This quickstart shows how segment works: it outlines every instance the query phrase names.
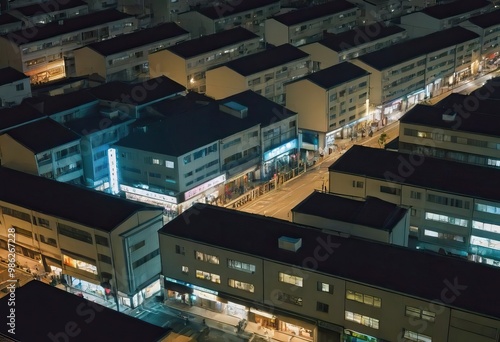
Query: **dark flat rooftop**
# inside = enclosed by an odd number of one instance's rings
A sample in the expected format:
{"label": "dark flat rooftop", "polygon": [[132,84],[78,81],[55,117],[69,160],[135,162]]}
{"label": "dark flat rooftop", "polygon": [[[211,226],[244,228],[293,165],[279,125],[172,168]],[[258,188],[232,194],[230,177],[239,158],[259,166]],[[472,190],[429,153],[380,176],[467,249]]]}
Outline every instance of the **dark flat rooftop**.
{"label": "dark flat rooftop", "polygon": [[[487,266],[452,257],[431,254],[407,248],[353,238],[343,238],[324,233],[319,230],[268,217],[197,203],[162,228],[158,233],[214,246],[241,254],[255,256],[287,265],[303,267],[304,261],[316,255],[319,241],[328,246],[331,252],[326,260],[318,261],[313,271],[399,293],[433,302],[442,296],[443,282],[457,280],[460,285],[467,286],[467,290],[458,295],[450,306],[492,317],[500,318],[500,306],[491,305],[491,298],[496,298],[500,281],[500,273],[497,268]],[[297,252],[278,249],[278,239],[283,236],[302,239],[302,245]],[[305,285],[316,288],[316,283],[309,285],[305,279]]]}
{"label": "dark flat rooftop", "polygon": [[157,26],[136,31],[109,39],[87,45],[87,47],[92,49],[104,56],[112,55],[124,51],[166,40],[184,35],[189,35],[189,32],[183,29],[175,23],[171,22],[158,25]]}
{"label": "dark flat rooftop", "polygon": [[134,119],[126,113],[120,113],[119,117],[109,118],[102,116],[92,116],[74,120],[64,123],[64,125],[75,133],[82,137],[115,126],[122,124],[131,124]]}
{"label": "dark flat rooftop", "polygon": [[124,199],[101,192],[29,174],[4,167],[0,167],[0,200],[42,213],[55,216],[90,227],[110,232],[136,212],[144,210],[161,210],[163,209],[138,202]]}
{"label": "dark flat rooftop", "polygon": [[[500,193],[497,187],[492,186],[492,180],[500,178],[500,169],[486,167],[440,159],[425,156],[424,162],[413,170],[409,175],[401,176],[399,170],[403,164],[402,160],[409,162],[410,155],[381,149],[365,147],[358,145],[354,145],[335,162],[329,166],[329,171],[364,176],[371,178],[385,180],[390,179],[395,183],[408,185],[470,197],[495,201],[500,201]],[[413,155],[413,159],[418,158]]]}
{"label": "dark flat rooftop", "polygon": [[241,27],[237,27],[229,30],[225,30],[217,33],[189,40],[167,48],[167,50],[184,58],[188,58],[200,55],[201,54],[216,50],[235,44],[243,42],[247,40],[258,38],[259,36],[248,30]]}
{"label": "dark flat rooftop", "polygon": [[375,23],[370,25],[355,28],[355,29],[337,34],[332,34],[324,39],[319,41],[319,43],[335,51],[340,52],[357,46],[376,41],[383,38],[400,33],[406,30],[396,25],[388,26],[382,23]]}
{"label": "dark flat rooftop", "polygon": [[67,128],[55,121],[49,118],[45,118],[12,129],[5,132],[7,134],[19,143],[27,148],[35,154],[75,141],[79,141],[80,137]]}
{"label": "dark flat rooftop", "polygon": [[3,109],[0,109],[0,131],[1,131],[35,120],[41,119],[45,116],[28,104],[23,103],[17,106]]}
{"label": "dark flat rooftop", "polygon": [[[395,226],[404,216],[408,210],[400,207],[392,203],[373,197],[367,197],[367,199],[362,201],[346,198],[332,194],[315,191],[291,210],[293,212],[301,213],[364,226],[391,232]],[[333,225],[332,229],[336,230]]]}
{"label": "dark flat rooftop", "polygon": [[214,4],[208,7],[197,10],[202,14],[207,17],[214,20],[234,15],[235,14],[270,5],[274,3],[278,5],[280,4],[280,0],[252,0],[250,1],[234,1],[227,4],[222,3]]}
{"label": "dark flat rooftop", "polygon": [[299,49],[289,44],[284,44],[279,46],[271,48],[267,50],[236,59],[225,64],[224,65],[242,75],[247,76],[266,70],[285,64],[290,62],[308,57],[310,55]]}
{"label": "dark flat rooftop", "polygon": [[469,21],[474,24],[482,28],[487,28],[500,24],[500,9],[490,12],[470,18]]}
{"label": "dark flat rooftop", "polygon": [[31,17],[36,15],[40,15],[57,12],[73,8],[80,7],[84,7],[88,8],[88,4],[81,0],[70,0],[60,1],[50,0],[43,3],[34,4],[17,8],[15,10],[27,17]]}
{"label": "dark flat rooftop", "polygon": [[[445,129],[450,130],[467,132],[498,137],[500,137],[500,114],[494,115],[484,113],[478,110],[472,111],[463,110],[462,115],[458,112],[454,121],[444,121],[442,117],[444,113],[451,114],[455,112],[452,106],[438,106],[439,103],[433,106],[430,106],[418,104],[400,118],[401,123],[407,123]],[[463,107],[464,100],[455,104]],[[499,101],[491,100],[490,103]],[[498,102],[496,106],[498,111]],[[462,100],[467,97],[463,94],[464,98]]]}
{"label": "dark flat rooftop", "polygon": [[99,100],[86,89],[81,90],[69,93],[51,96],[47,95],[43,95],[36,97],[28,98],[22,101],[32,106],[45,115],[51,115],[63,112],[64,111],[74,109],[78,107],[93,103],[97,104]]}
{"label": "dark flat rooftop", "polygon": [[119,102],[132,105],[141,105],[156,101],[182,92],[186,90],[185,87],[165,76],[160,76],[158,77],[141,82],[132,84],[118,81],[113,81],[90,89],[89,91],[96,97],[102,100]]}
{"label": "dark flat rooftop", "polygon": [[[173,100],[174,106],[178,111],[166,111],[164,120],[154,122],[147,127],[147,132],[135,131],[119,141],[114,145],[149,151],[172,156],[180,156],[198,148],[255,126],[260,125],[264,127],[275,122],[297,114],[249,90],[218,101],[200,104],[194,101],[192,107],[185,103],[175,103],[181,99]],[[231,101],[247,107],[248,113],[246,118],[240,119],[228,114],[219,111],[219,105]],[[169,106],[168,102],[160,103],[155,107],[159,112],[163,112],[165,108]],[[189,127],[189,134],[182,130],[178,127]]]}
{"label": "dark flat rooftop", "polygon": [[458,26],[417,38],[405,41],[358,57],[358,59],[373,67],[378,70],[382,70],[391,66],[396,65],[411,59],[458,44],[480,37],[475,33],[459,26]]}
{"label": "dark flat rooftop", "polygon": [[11,67],[0,68],[0,85],[3,85],[8,84],[28,78],[25,74]]}
{"label": "dark flat rooftop", "polygon": [[[72,324],[71,332],[79,332],[71,335],[70,341],[83,342],[94,341],[98,342],[119,341],[131,341],[154,342],[162,341],[170,333],[170,329],[160,327],[105,307],[91,301],[69,293],[42,282],[33,280],[21,287],[16,289],[15,312],[16,327],[14,336],[7,331],[11,328],[5,323],[0,330],[0,336],[5,336],[16,341],[44,341],[69,340],[66,329]],[[10,308],[8,300],[9,295],[0,299],[0,306],[3,312],[8,313]]]}
{"label": "dark flat rooftop", "polygon": [[328,2],[321,4],[288,12],[280,15],[274,16],[272,18],[281,23],[287,26],[292,26],[304,22],[328,16],[337,13],[357,8],[356,5],[344,0],[333,0]]}
{"label": "dark flat rooftop", "polygon": [[479,9],[491,6],[491,2],[486,0],[459,0],[448,3],[437,5],[429,7],[423,9],[422,12],[428,15],[437,19],[443,19],[452,17],[467,13]]}
{"label": "dark flat rooftop", "polygon": [[13,16],[8,13],[2,13],[0,16],[0,25],[5,25],[14,23],[19,22],[21,25],[22,21],[21,20]]}
{"label": "dark flat rooftop", "polygon": [[349,62],[342,62],[342,63],[334,65],[325,69],[316,72],[299,79],[298,81],[306,79],[310,81],[327,90],[342,84],[370,74],[367,71]]}
{"label": "dark flat rooftop", "polygon": [[1,37],[3,37],[11,41],[18,46],[28,43],[47,39],[69,33],[96,26],[108,24],[109,26],[113,22],[129,18],[134,20],[134,16],[112,9],[108,10],[97,11],[92,13],[71,18],[64,20],[62,26],[57,22],[52,22],[45,25],[39,25],[36,30],[36,34],[32,36],[27,36],[23,30],[8,33]]}

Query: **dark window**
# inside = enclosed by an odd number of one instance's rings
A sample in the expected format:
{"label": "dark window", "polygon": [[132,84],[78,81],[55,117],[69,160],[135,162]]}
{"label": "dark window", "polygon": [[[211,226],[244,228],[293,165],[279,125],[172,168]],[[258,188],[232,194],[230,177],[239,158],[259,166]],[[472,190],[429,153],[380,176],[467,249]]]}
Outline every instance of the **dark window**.
{"label": "dark window", "polygon": [[59,223],[57,224],[58,228],[58,233],[65,236],[84,242],[91,244],[93,244],[93,240],[91,234],[87,232],[81,230],[64,224]]}
{"label": "dark window", "polygon": [[24,83],[19,83],[21,84],[17,84],[16,87],[16,91],[20,91],[24,90]]}
{"label": "dark window", "polygon": [[32,223],[31,219],[31,215],[22,212],[17,210],[5,207],[1,207],[4,215],[8,215],[25,221]]}
{"label": "dark window", "polygon": [[139,259],[132,264],[133,268],[136,268],[140,266],[149,261],[155,257],[159,255],[159,249],[156,249],[156,250],[150,253]]}
{"label": "dark window", "polygon": [[329,307],[329,305],[324,303],[318,302],[317,301],[317,305],[316,310],[321,312],[328,313]]}
{"label": "dark window", "polygon": [[105,263],[110,264],[112,264],[111,258],[109,256],[98,253],[98,260]]}
{"label": "dark window", "polygon": [[12,226],[15,228],[16,234],[17,234],[31,238],[33,238],[32,232],[22,228],[16,226]]}
{"label": "dark window", "polygon": [[176,244],[175,249],[176,254],[178,254],[185,255],[185,251],[184,247],[177,245]]}
{"label": "dark window", "polygon": [[109,247],[109,243],[107,238],[106,237],[98,236],[100,235],[95,235],[96,244],[98,244],[104,246]]}
{"label": "dark window", "polygon": [[144,246],[145,246],[145,240],[143,240],[135,244],[130,247],[130,252],[133,252],[139,249]]}
{"label": "dark window", "polygon": [[52,246],[57,247],[57,243],[55,239],[51,238],[46,238],[45,236],[41,235],[40,236],[40,240],[41,242]]}

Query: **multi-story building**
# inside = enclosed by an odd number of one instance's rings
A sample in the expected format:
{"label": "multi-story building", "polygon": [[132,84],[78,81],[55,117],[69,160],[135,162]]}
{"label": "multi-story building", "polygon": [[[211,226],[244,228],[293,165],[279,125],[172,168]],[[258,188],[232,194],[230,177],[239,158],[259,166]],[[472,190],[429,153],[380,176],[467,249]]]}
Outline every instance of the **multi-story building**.
{"label": "multi-story building", "polygon": [[275,45],[290,44],[296,46],[302,45],[322,39],[325,31],[333,33],[340,33],[351,29],[356,26],[358,14],[358,8],[350,2],[343,0],[337,0],[297,10],[274,16],[265,22],[265,36],[266,42]]}
{"label": "multi-story building", "polygon": [[161,208],[151,206],[130,201],[106,194],[62,183],[2,167],[0,171],[0,180],[2,188],[0,195],[1,214],[0,227],[0,247],[7,249],[10,244],[10,238],[14,233],[16,253],[40,261],[43,265],[45,271],[60,274],[68,286],[99,296],[106,300],[117,302],[119,312],[126,307],[137,307],[143,300],[160,291],[159,275],[160,271],[159,245],[157,232],[163,224]]}
{"label": "multi-story building", "polygon": [[400,42],[407,38],[406,31],[398,26],[394,25],[388,26],[381,22],[377,22],[366,26],[360,26],[348,31],[337,34],[328,34],[323,40],[300,46],[300,49],[311,55],[312,60],[320,69],[324,69],[339,63],[353,59],[365,54],[382,49]]}
{"label": "multi-story building", "polygon": [[137,26],[135,17],[114,10],[106,10],[67,19],[63,19],[38,27],[24,28],[18,31],[14,31],[0,37],[0,48],[3,52],[0,56],[0,66],[10,66],[24,73],[31,78],[31,83],[37,83],[55,80],[73,75],[74,69],[73,50],[82,46],[105,39],[111,38],[117,35],[132,32]]}
{"label": "multi-story building", "polygon": [[143,82],[129,83],[118,81],[109,82],[92,88],[88,91],[97,98],[100,105],[108,108],[108,111],[113,112],[117,110],[127,116],[134,118],[144,117],[148,115],[148,107],[161,101],[174,98],[185,95],[186,90],[185,87],[164,76],[161,76],[142,81]]}
{"label": "multi-story building", "polygon": [[78,119],[84,118],[97,111],[99,104],[99,99],[94,96],[87,90],[83,89],[76,92],[50,96],[45,95],[37,97],[28,98],[24,102],[30,105],[41,113],[62,124]]}
{"label": "multi-story building", "polygon": [[284,44],[255,54],[234,60],[216,68],[206,71],[206,79],[207,95],[219,99],[247,90],[251,90],[279,104],[284,105],[286,100],[285,89],[285,83],[304,76],[310,73],[311,69],[311,60],[308,54],[289,44]]}
{"label": "multi-story building", "polygon": [[22,101],[24,99],[32,96],[31,90],[31,86],[29,81],[29,77],[20,72],[15,69],[10,67],[0,68],[0,108],[4,107],[8,107],[20,104]]}
{"label": "multi-story building", "polygon": [[400,17],[404,13],[409,13],[407,12],[403,12],[403,3],[406,1],[396,0],[350,0],[352,3],[357,5],[360,10],[359,17],[359,22],[366,24],[370,24],[376,22],[390,21]]}
{"label": "multi-story building", "polygon": [[367,71],[349,62],[344,62],[314,73],[286,85],[286,92],[287,96],[286,107],[299,113],[299,128],[302,134],[301,139],[303,149],[319,151],[328,154],[334,149],[336,138],[345,138],[354,136],[366,127],[368,117],[370,81],[370,76]]}
{"label": "multi-story building", "polygon": [[499,57],[500,49],[500,10],[497,10],[473,17],[459,24],[460,25],[480,35],[481,39],[481,66],[484,71],[487,71],[489,66],[497,62]]}
{"label": "multi-story building", "polygon": [[[128,136],[113,145],[116,157],[117,191],[123,191],[128,198],[161,205],[174,215],[183,212],[195,202],[204,202],[215,203],[220,200],[225,200],[226,192],[237,186],[248,186],[250,181],[257,179],[267,180],[295,160],[297,152],[297,114],[249,91],[218,101],[203,101],[198,96],[175,99],[167,103],[156,103],[149,112],[164,116],[163,120],[148,124],[140,121],[134,126],[138,128]],[[179,127],[189,127],[189,134],[185,134]],[[170,113],[167,107],[175,107],[174,113]]]}
{"label": "multi-story building", "polygon": [[[25,103],[13,107],[5,108],[0,109],[0,135],[8,130],[22,125],[28,123],[42,119],[47,117],[31,106]],[[0,165],[2,164],[0,160]],[[1,160],[1,153],[0,158]]]}
{"label": "multi-story building", "polygon": [[153,25],[160,23],[167,22],[177,22],[177,14],[182,13],[189,11],[192,6],[189,0],[164,1],[160,0],[148,0],[145,2],[145,6],[153,18],[151,18]]}
{"label": "multi-story building", "polygon": [[399,151],[409,153],[416,152],[438,158],[473,164],[492,167],[500,168],[500,135],[497,129],[500,119],[497,114],[497,100],[481,100],[477,111],[456,111],[459,105],[466,102],[466,95],[452,94],[453,101],[457,106],[450,105],[445,107],[439,104],[434,106],[417,105],[400,118]]}
{"label": "multi-story building", "polygon": [[400,206],[374,197],[368,197],[361,201],[323,192],[315,191],[291,210],[292,222],[321,229],[326,232],[331,232],[347,237],[352,236],[402,246],[408,246],[409,224],[409,209]]}
{"label": "multi-story building", "polygon": [[111,81],[133,81],[139,78],[149,78],[149,70],[148,55],[176,44],[189,39],[189,33],[174,23],[165,23],[153,27],[140,30],[134,32],[91,44],[79,49],[74,50],[74,56],[76,72],[77,77],[96,73],[102,77],[106,82]]}
{"label": "multi-story building", "polygon": [[5,12],[1,11],[0,18],[0,35],[3,35],[9,33],[7,32],[17,31],[22,29],[23,22],[19,19],[8,13],[3,13]]}
{"label": "multi-story building", "polygon": [[500,220],[498,214],[500,206],[500,197],[496,189],[491,186],[491,180],[500,176],[500,169],[491,168],[429,157],[418,152],[404,153],[364,147],[355,145],[338,160],[329,167],[329,191],[341,195],[362,198],[369,196],[376,197],[396,204],[411,207],[410,222],[410,235],[418,239],[415,243],[417,248],[446,253],[500,266]]}
{"label": "multi-story building", "polygon": [[19,7],[9,13],[18,18],[24,22],[24,26],[46,24],[50,22],[67,19],[81,15],[89,14],[89,5],[85,2],[81,0],[67,0],[63,2],[59,1],[51,0],[20,7]]}
{"label": "multi-story building", "polygon": [[180,26],[184,28],[191,33],[192,38],[203,36],[234,28],[240,26],[257,34],[262,37],[264,34],[264,26],[265,20],[280,11],[280,0],[253,0],[248,1],[218,2],[206,7],[179,14],[177,16],[177,20]]}
{"label": "multi-story building", "polygon": [[462,0],[458,0],[424,8],[420,11],[404,15],[400,19],[400,25],[407,30],[408,34],[411,38],[415,38],[444,30],[456,26],[460,23],[467,20],[472,17],[491,11],[493,7],[492,3],[487,0],[478,0],[474,1]]}
{"label": "multi-story building", "polygon": [[2,158],[2,165],[11,168],[32,174],[56,180],[62,182],[81,184],[83,175],[82,160],[80,152],[80,137],[57,122],[49,118],[35,121],[9,130],[0,136],[0,146]]}
{"label": "multi-story building", "polygon": [[[145,342],[166,342],[172,340],[172,333],[169,328],[163,328],[131,316],[94,303],[93,299],[83,298],[64,291],[40,281],[30,281],[25,285],[16,289],[16,310],[25,314],[16,317],[16,323],[22,325],[29,325],[30,329],[12,330],[7,326],[0,328],[0,333],[4,342],[27,341],[34,341],[45,337],[50,340],[67,340],[71,337],[89,341],[98,341],[109,338],[119,340],[139,340]],[[9,311],[9,296],[4,296],[0,301],[0,307],[4,310]],[[74,331],[66,330],[67,326],[77,327]],[[49,307],[52,312],[50,316],[46,315]],[[66,325],[72,321],[75,325]],[[86,324],[79,324],[75,322],[86,322]],[[37,305],[33,305],[33,301],[37,301]]]}
{"label": "multi-story building", "polygon": [[373,121],[382,121],[382,123],[388,119],[397,119],[397,115],[424,99],[438,95],[454,86],[458,83],[471,77],[478,73],[479,63],[480,37],[475,33],[461,27],[454,27],[422,37],[413,39],[373,52],[361,56],[350,61],[370,72],[371,90],[369,96]]}
{"label": "multi-story building", "polygon": [[[216,312],[248,320],[249,324],[260,325],[261,330],[278,340],[325,341],[414,341],[467,342],[472,340],[495,341],[500,330],[500,310],[489,302],[496,296],[500,273],[494,268],[462,260],[372,241],[336,236],[330,233],[280,220],[207,205],[197,204],[183,215],[165,225],[159,232],[162,271],[166,298],[173,300],[183,297],[192,305],[210,309]],[[367,167],[356,161],[360,167]]]}
{"label": "multi-story building", "polygon": [[183,85],[190,90],[202,93],[206,93],[206,79],[205,74],[207,70],[237,58],[258,52],[263,50],[264,46],[259,36],[241,27],[235,28],[189,40],[163,50],[153,53],[148,56],[150,77],[155,77],[164,75]]}

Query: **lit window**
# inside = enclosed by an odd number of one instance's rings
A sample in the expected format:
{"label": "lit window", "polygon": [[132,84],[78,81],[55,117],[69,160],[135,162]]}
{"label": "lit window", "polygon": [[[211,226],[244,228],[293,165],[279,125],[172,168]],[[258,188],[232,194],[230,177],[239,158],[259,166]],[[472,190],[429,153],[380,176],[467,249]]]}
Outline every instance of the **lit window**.
{"label": "lit window", "polygon": [[279,275],[279,281],[297,286],[302,287],[303,285],[303,278],[301,277],[295,276],[280,272]]}

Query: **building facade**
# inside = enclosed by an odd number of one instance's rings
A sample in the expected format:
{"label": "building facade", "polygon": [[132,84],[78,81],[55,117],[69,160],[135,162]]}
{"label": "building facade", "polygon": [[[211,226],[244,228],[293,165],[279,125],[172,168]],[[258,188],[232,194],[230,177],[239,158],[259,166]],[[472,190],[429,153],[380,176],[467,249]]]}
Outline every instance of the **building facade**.
{"label": "building facade", "polygon": [[103,78],[106,82],[113,81],[136,81],[139,79],[146,79],[150,77],[150,73],[148,59],[149,54],[162,50],[168,47],[189,39],[189,33],[174,23],[165,23],[151,28],[147,28],[125,35],[90,44],[87,46],[74,50],[74,55],[76,72],[76,76],[81,76],[90,75],[96,73]]}
{"label": "building facade", "polygon": [[[500,266],[500,221],[498,215],[499,199],[496,193],[487,185],[499,175],[498,169],[447,161],[425,156],[417,152],[408,154],[364,147],[355,145],[336,162],[329,167],[329,191],[340,195],[364,198],[371,196],[397,204],[411,207],[410,222],[410,237],[416,238],[415,247],[456,256],[496,266]],[[359,160],[371,166],[361,169]]]}
{"label": "building facade", "polygon": [[157,52],[151,53],[148,58],[150,68],[149,72],[151,77],[166,76],[183,85],[190,90],[202,93],[206,93],[206,72],[210,69],[235,59],[255,53],[264,49],[264,47],[259,36],[243,28],[238,27],[187,41]]}
{"label": "building facade", "polygon": [[[8,248],[7,238],[14,234],[16,253],[40,262],[46,272],[55,274],[61,277],[67,286],[102,297],[105,300],[116,302],[119,312],[127,307],[136,308],[144,300],[160,290],[159,277],[159,255],[157,231],[163,225],[161,208],[154,207],[129,201],[105,194],[61,183],[5,168],[0,169],[3,192],[0,196],[1,209],[0,242],[2,248]],[[81,203],[85,203],[84,210]]]}
{"label": "building facade", "polygon": [[0,57],[0,65],[4,66],[8,65],[28,75],[32,84],[55,80],[74,75],[74,62],[72,52],[77,48],[98,41],[133,31],[137,27],[136,19],[132,16],[113,10],[106,10],[49,23],[41,27],[27,28],[12,32],[0,37],[0,47],[4,52]]}
{"label": "building facade", "polygon": [[369,102],[370,76],[368,72],[361,68],[348,62],[344,62],[328,68],[318,71],[286,85],[287,100],[286,107],[299,113],[299,127],[302,132],[302,148],[309,150],[318,150],[322,153],[330,154],[335,148],[335,139],[353,137],[364,130],[367,125]]}
{"label": "building facade", "polygon": [[333,33],[340,33],[351,29],[356,25],[358,14],[358,8],[350,2],[342,0],[338,0],[316,5],[274,16],[266,20],[265,25],[265,38],[267,43],[275,45],[290,44],[294,46],[299,46],[322,39],[325,31]]}
{"label": "building facade", "polygon": [[24,99],[32,96],[31,90],[31,86],[29,81],[29,77],[18,71],[10,67],[0,68],[0,108],[5,107],[9,107],[19,105]]}
{"label": "building facade", "polygon": [[285,44],[249,56],[243,57],[207,71],[206,78],[207,95],[219,99],[224,98],[243,91],[251,90],[281,105],[285,105],[286,99],[285,84],[290,81],[303,77],[311,72],[311,60],[308,54],[289,44]]}
{"label": "building facade", "polygon": [[[242,319],[258,326],[269,336],[282,340],[299,338],[304,341],[423,341],[427,342],[438,341],[460,342],[474,339],[491,342],[496,341],[500,327],[497,310],[477,301],[477,296],[496,292],[493,284],[483,285],[483,281],[475,278],[482,274],[498,278],[498,271],[491,267],[385,244],[351,238],[344,238],[288,222],[211,206],[197,204],[181,217],[170,222],[159,231],[165,298],[176,300]],[[426,270],[426,280],[416,271],[422,268]],[[390,274],[404,275],[395,277]]]}

